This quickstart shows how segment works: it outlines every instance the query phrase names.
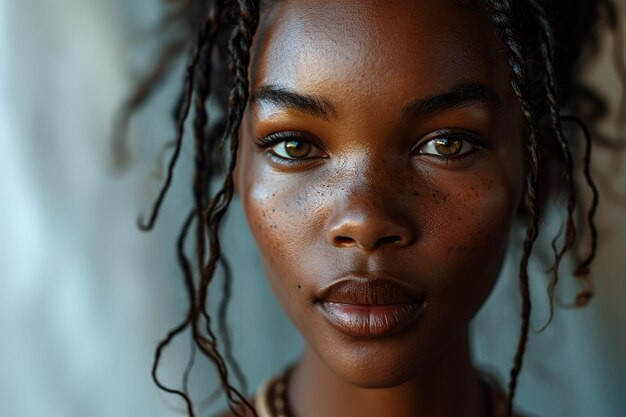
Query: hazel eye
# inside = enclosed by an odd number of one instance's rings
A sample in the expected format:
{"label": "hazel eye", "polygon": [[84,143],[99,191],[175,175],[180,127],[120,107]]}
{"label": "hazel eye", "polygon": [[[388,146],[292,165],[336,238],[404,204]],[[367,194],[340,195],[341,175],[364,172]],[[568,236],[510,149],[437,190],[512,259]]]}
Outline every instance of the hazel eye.
{"label": "hazel eye", "polygon": [[444,156],[453,156],[459,154],[463,148],[464,143],[463,140],[454,138],[453,139],[445,138],[439,138],[431,140],[426,146],[431,145],[438,154]]}
{"label": "hazel eye", "polygon": [[295,139],[293,140],[283,141],[278,143],[274,145],[270,148],[273,153],[278,156],[287,159],[303,159],[309,157],[312,153],[314,149],[313,144],[300,140]]}
{"label": "hazel eye", "polygon": [[316,138],[300,132],[294,131],[287,131],[283,132],[278,132],[262,138],[257,138],[256,144],[260,149],[264,149],[264,153],[270,158],[279,163],[291,163],[304,162],[311,159],[322,158],[326,157],[325,152],[315,145]]}
{"label": "hazel eye", "polygon": [[417,149],[417,154],[430,155],[445,158],[453,158],[462,156],[479,148],[482,141],[474,135],[464,133],[454,132],[447,133],[445,132],[440,132],[433,138],[420,145]]}

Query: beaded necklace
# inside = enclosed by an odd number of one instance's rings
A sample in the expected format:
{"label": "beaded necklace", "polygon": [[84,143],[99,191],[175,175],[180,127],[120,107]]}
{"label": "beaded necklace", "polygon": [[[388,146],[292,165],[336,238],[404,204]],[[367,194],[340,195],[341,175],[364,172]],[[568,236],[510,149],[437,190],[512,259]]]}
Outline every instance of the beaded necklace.
{"label": "beaded necklace", "polygon": [[[287,388],[293,367],[289,367],[286,371],[276,377],[269,379],[261,385],[255,399],[255,407],[259,417],[293,417],[293,413],[290,406],[287,396]],[[488,417],[506,417],[506,396],[496,380],[491,376],[484,373],[480,373],[481,381],[486,388],[489,408],[488,413]]]}

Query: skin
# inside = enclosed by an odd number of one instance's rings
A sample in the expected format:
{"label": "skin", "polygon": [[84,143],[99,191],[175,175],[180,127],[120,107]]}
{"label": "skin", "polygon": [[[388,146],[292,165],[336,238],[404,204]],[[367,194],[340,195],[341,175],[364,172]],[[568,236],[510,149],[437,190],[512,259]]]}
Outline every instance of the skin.
{"label": "skin", "polygon": [[[521,116],[511,86],[504,52],[480,6],[459,6],[455,1],[342,1],[290,0],[263,9],[253,51],[250,82],[253,95],[240,130],[240,147],[235,175],[236,189],[262,256],[266,275],[280,305],[304,337],[307,347],[295,369],[287,394],[297,417],[487,416],[484,393],[470,360],[467,326],[490,292],[498,276],[506,250],[510,228],[522,196],[525,170]],[[333,327],[320,311],[317,299],[320,290],[348,273],[391,276],[420,293],[426,304],[419,318],[405,330],[387,337],[367,339],[351,337]],[[406,115],[406,105],[445,93],[464,83],[480,84],[490,97],[474,97],[445,109]],[[472,133],[483,142],[476,146],[462,138],[463,154],[447,158],[435,155],[434,138],[450,134],[445,129]],[[260,141],[277,132],[294,132],[306,155],[292,164],[276,156],[285,153],[284,143],[262,148]],[[323,104],[326,114],[297,108],[263,94],[270,89],[303,95]]]}

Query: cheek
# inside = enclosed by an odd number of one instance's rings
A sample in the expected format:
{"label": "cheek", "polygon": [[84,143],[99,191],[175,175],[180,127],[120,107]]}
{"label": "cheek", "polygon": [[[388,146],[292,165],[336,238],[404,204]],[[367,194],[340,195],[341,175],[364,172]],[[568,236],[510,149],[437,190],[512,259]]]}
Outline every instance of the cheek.
{"label": "cheek", "polygon": [[[306,300],[306,283],[300,270],[306,260],[316,255],[311,251],[313,236],[310,232],[317,217],[315,213],[324,204],[315,198],[316,194],[308,191],[310,187],[298,180],[298,174],[281,174],[274,171],[249,139],[253,136],[251,123],[245,119],[240,134],[243,140],[238,156],[236,178],[239,196],[251,231],[259,249],[266,277],[278,301],[287,314],[298,324],[298,316],[301,312],[294,307],[293,299]],[[309,305],[305,301],[300,305]]]}
{"label": "cheek", "polygon": [[479,262],[484,257],[490,258],[495,253],[486,249],[492,246],[499,247],[508,234],[508,230],[513,217],[515,196],[511,192],[510,188],[497,179],[482,178],[478,177],[458,182],[451,181],[446,184],[444,179],[441,189],[433,193],[433,198],[436,202],[433,211],[438,214],[432,217],[430,230],[440,238],[432,240],[440,246],[445,246],[445,254],[450,256],[452,261],[458,257],[463,259],[467,267]]}
{"label": "cheek", "polygon": [[244,198],[244,208],[254,236],[264,256],[264,262],[273,268],[280,268],[284,263],[284,258],[290,258],[296,255],[298,245],[293,242],[294,236],[301,236],[304,219],[309,219],[311,210],[308,209],[308,205],[302,201],[303,197],[295,190],[291,191],[288,183],[281,182],[279,178],[271,177],[265,179],[261,177],[250,185]]}
{"label": "cheek", "polygon": [[267,277],[279,302],[290,315],[294,314],[286,301],[296,296],[303,297],[307,283],[301,278],[306,275],[301,271],[316,255],[312,249],[317,236],[313,232],[317,227],[322,202],[317,199],[315,193],[309,193],[306,186],[287,176],[264,172],[269,168],[261,167],[251,178],[241,195],[242,202],[250,228],[259,248]]}
{"label": "cheek", "polygon": [[505,171],[492,168],[488,171],[478,171],[474,173],[443,173],[432,186],[431,199],[429,222],[424,224],[423,235],[427,256],[438,260],[431,262],[430,285],[434,304],[441,300],[442,316],[454,319],[454,315],[445,315],[445,310],[452,304],[461,314],[457,319],[469,320],[487,297],[497,279],[506,251],[510,229],[513,221],[519,199],[517,187],[509,181],[510,177]]}

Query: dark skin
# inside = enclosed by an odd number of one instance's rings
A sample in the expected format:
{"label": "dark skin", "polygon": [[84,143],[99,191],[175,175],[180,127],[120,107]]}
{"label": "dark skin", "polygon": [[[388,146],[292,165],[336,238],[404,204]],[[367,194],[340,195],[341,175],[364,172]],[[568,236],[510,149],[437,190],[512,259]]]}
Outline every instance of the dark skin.
{"label": "dark skin", "polygon": [[[240,148],[235,176],[237,192],[262,255],[265,271],[276,298],[306,340],[307,349],[295,368],[287,394],[296,417],[388,417],[487,416],[485,394],[470,359],[467,326],[492,289],[501,268],[512,223],[523,193],[525,169],[521,115],[511,86],[504,52],[480,5],[463,8],[454,1],[336,1],[296,0],[276,3],[263,11],[253,50],[250,100],[240,132]],[[381,276],[395,280],[419,296],[424,306],[417,320],[400,331],[381,337],[356,337],[336,329],[321,312],[320,291],[352,273],[374,280]]]}

